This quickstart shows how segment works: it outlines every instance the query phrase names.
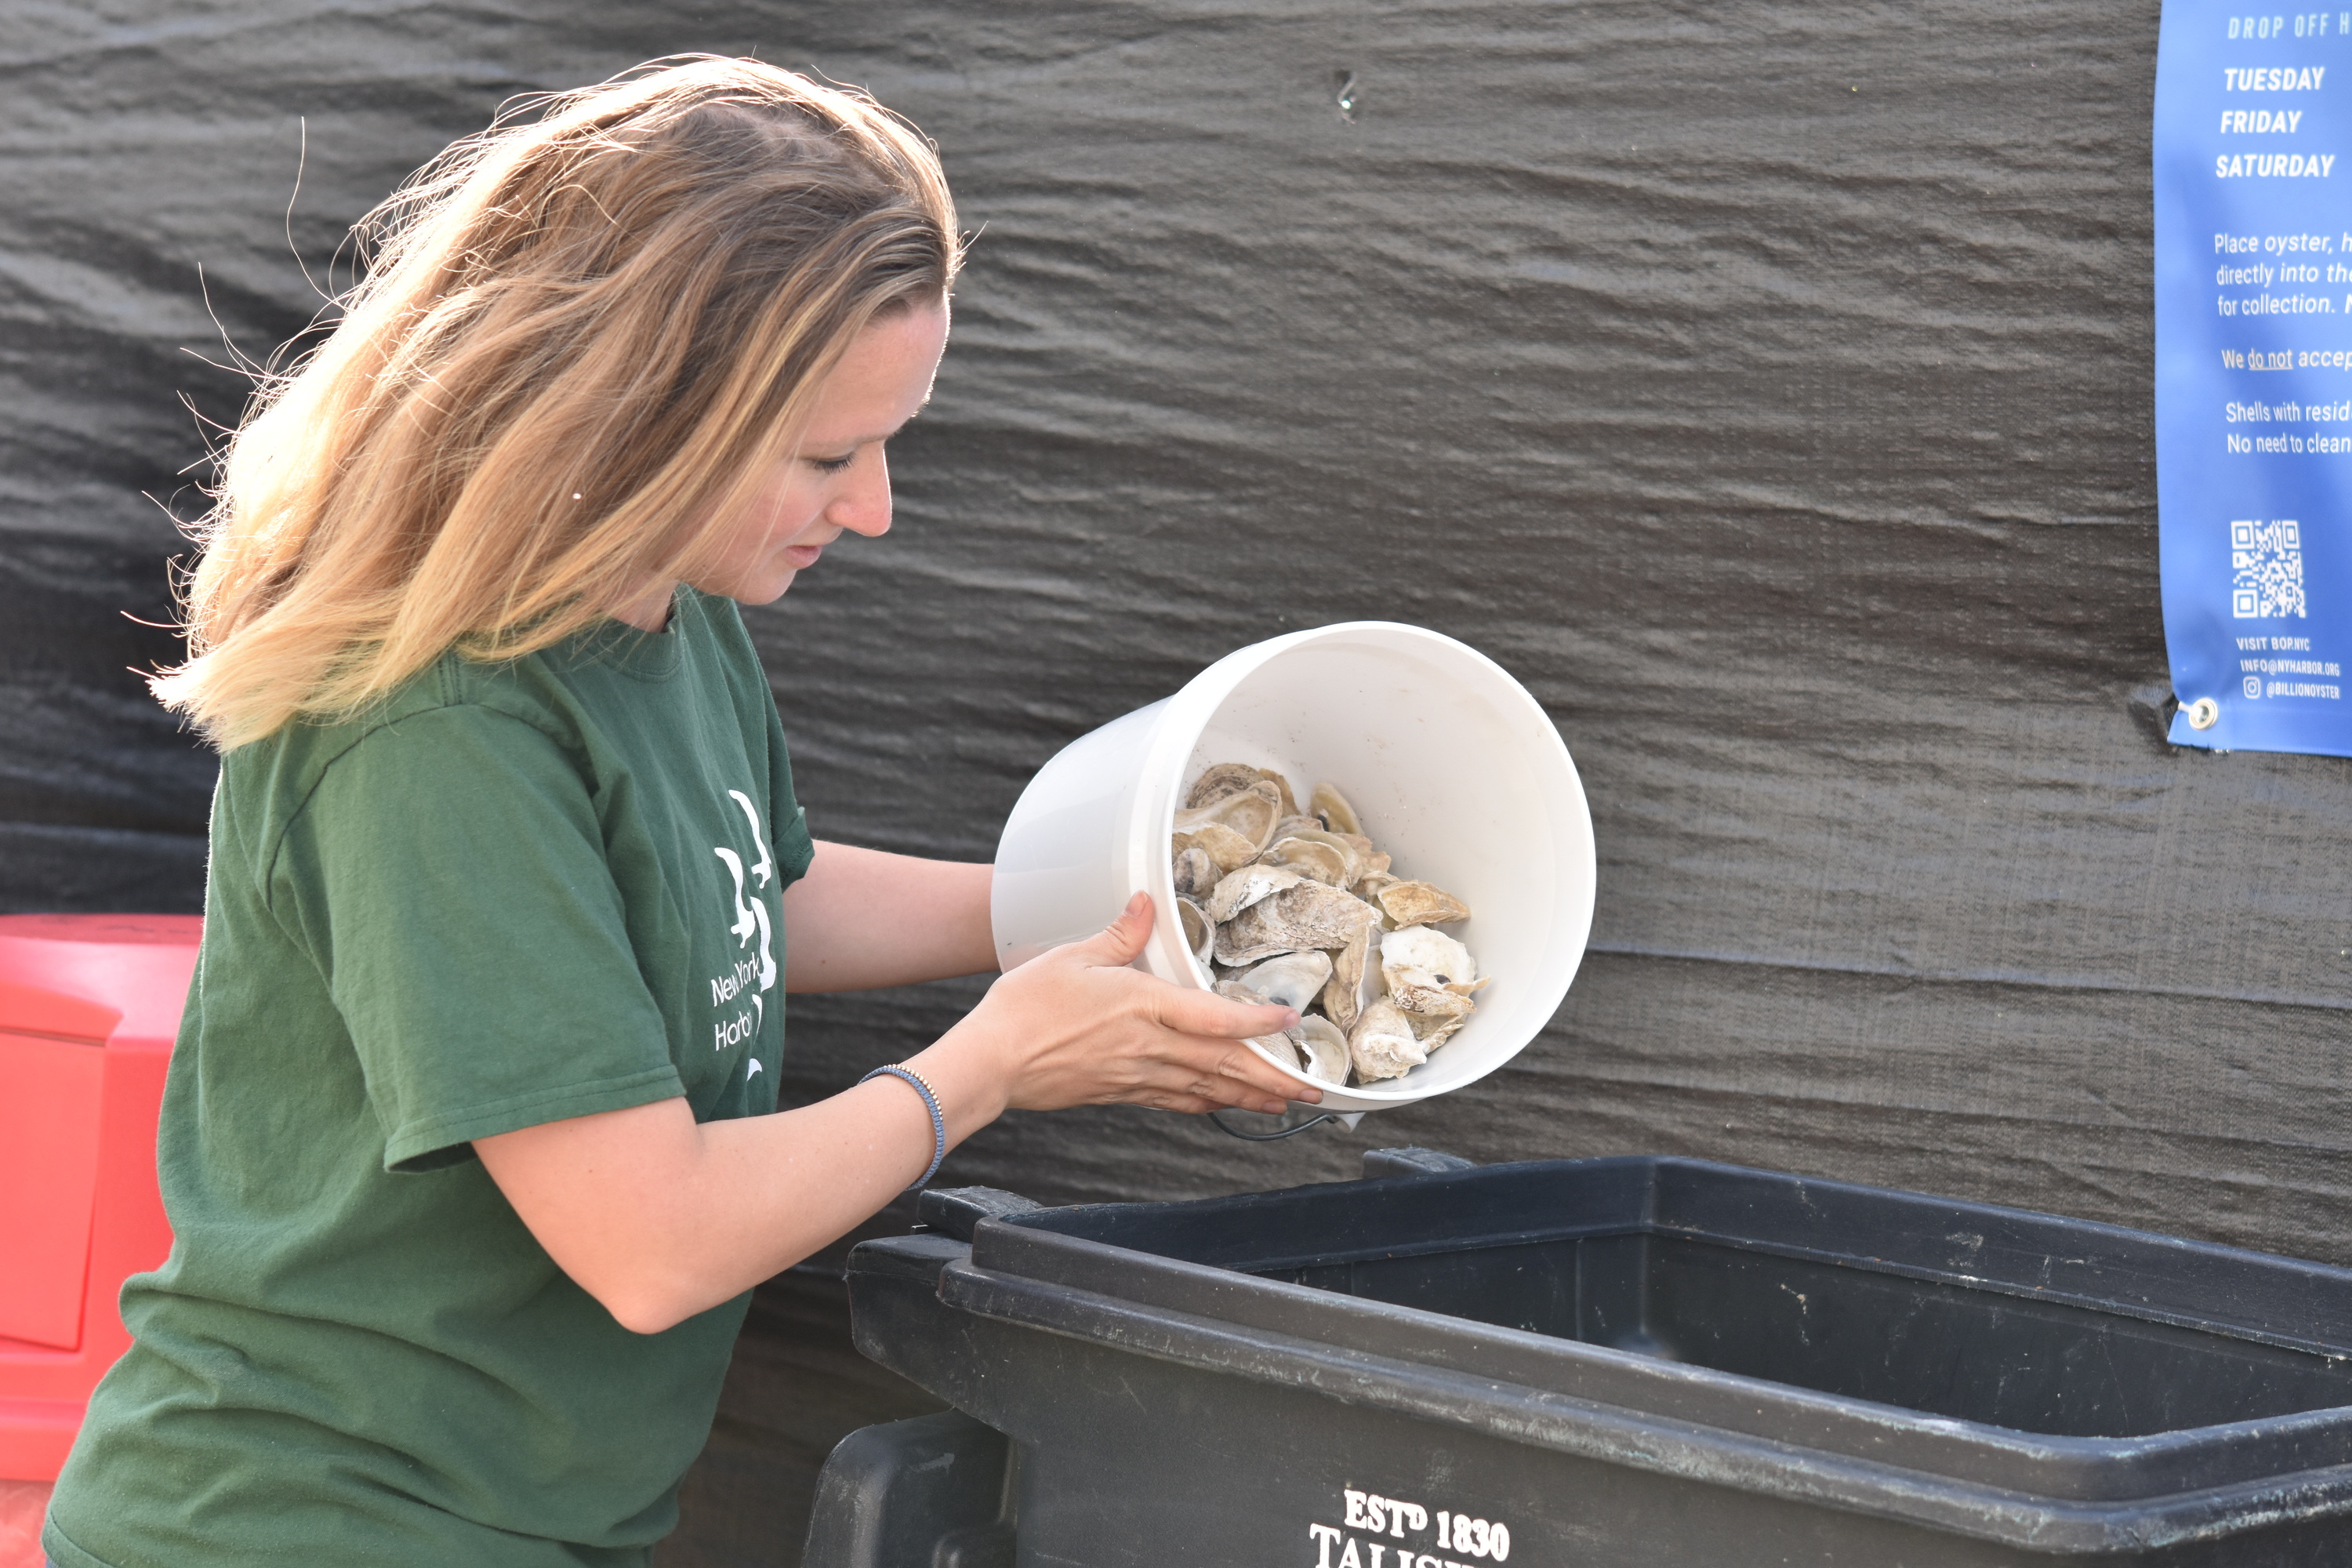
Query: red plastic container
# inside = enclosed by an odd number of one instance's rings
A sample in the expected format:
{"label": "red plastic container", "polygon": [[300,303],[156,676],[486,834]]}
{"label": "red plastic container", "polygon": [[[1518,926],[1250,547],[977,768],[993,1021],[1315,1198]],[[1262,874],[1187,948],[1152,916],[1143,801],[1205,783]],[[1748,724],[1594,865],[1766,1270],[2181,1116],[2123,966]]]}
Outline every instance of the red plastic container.
{"label": "red plastic container", "polygon": [[93,1385],[130,1343],[116,1306],[122,1279],[163,1261],[172,1241],[155,1175],[158,1110],[168,1062],[194,968],[202,922],[194,916],[0,915],[0,1481],[51,1481],[71,1445]]}

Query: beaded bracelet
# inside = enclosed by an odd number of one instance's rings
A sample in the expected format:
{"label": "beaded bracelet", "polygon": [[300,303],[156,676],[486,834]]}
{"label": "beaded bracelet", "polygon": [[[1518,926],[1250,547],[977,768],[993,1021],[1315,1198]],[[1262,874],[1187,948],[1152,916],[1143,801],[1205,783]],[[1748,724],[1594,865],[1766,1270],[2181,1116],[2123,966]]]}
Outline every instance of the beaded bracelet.
{"label": "beaded bracelet", "polygon": [[928,1167],[921,1176],[910,1185],[909,1191],[924,1186],[937,1172],[944,1158],[946,1148],[944,1118],[935,1094],[922,1077],[912,1069],[900,1065],[887,1065],[871,1070],[858,1080],[861,1085],[877,1077],[892,1076],[908,1084],[920,1095],[929,1114],[934,1134],[934,1152]]}

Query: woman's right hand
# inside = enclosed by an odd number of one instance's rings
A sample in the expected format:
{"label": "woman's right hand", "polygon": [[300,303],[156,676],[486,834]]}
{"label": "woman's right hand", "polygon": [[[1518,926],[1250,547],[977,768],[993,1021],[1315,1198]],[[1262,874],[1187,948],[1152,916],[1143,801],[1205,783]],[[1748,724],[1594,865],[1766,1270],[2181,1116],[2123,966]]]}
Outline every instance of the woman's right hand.
{"label": "woman's right hand", "polygon": [[952,1122],[975,1113],[981,1125],[1006,1109],[1053,1110],[1085,1104],[1129,1103],[1193,1113],[1231,1107],[1277,1115],[1289,1100],[1314,1102],[1320,1092],[1280,1072],[1244,1043],[1295,1025],[1298,1016],[1285,1006],[1244,1005],[1202,990],[1181,987],[1129,967],[1150,933],[1154,906],[1139,892],[1112,926],[1092,938],[1052,950],[998,978],[978,1007],[939,1041],[907,1063],[933,1081]]}

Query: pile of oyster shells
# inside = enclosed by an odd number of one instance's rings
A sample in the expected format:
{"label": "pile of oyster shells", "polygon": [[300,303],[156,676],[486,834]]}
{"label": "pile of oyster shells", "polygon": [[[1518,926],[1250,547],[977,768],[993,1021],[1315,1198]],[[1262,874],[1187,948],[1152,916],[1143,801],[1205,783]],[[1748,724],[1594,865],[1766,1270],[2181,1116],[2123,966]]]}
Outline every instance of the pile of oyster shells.
{"label": "pile of oyster shells", "polygon": [[1279,772],[1229,763],[1210,766],[1192,784],[1172,826],[1174,886],[1188,945],[1220,994],[1252,1004],[1277,1003],[1300,1012],[1298,1026],[1254,1042],[1308,1076],[1339,1086],[1398,1078],[1422,1063],[1460,1028],[1475,1009],[1474,994],[1487,984],[1464,944],[1433,928],[1470,918],[1467,906],[1431,883],[1391,876],[1390,856],[1375,849],[1348,800],[1329,782],[1316,784],[1304,813]]}

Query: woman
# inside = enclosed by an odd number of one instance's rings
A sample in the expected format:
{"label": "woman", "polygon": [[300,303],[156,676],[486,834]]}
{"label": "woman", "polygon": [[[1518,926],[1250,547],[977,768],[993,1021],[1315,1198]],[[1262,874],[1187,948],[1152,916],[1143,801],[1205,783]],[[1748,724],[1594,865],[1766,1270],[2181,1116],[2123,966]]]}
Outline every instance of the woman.
{"label": "woman", "polygon": [[872,101],[753,62],[701,58],[646,67],[457,144],[373,216],[373,271],[309,361],[265,393],[233,443],[188,602],[189,659],[156,689],[222,748],[204,947],[165,1099],[159,1153],[174,1251],[122,1294],[135,1344],[101,1386],[55,1495],[44,1544],[61,1565],[636,1563],[673,1524],[676,1484],[704,1442],[750,1287],[851,1228],[1004,1110],[1108,1102],[1274,1110],[1297,1089],[1237,1043],[1293,1017],[1166,985],[1129,968],[1151,918],[1140,898],[1109,931],[1003,975],[971,1016],[920,1054],[823,1103],[774,1112],[786,993],[889,985],[991,968],[987,868],[815,843],[795,802],[777,711],[733,604],[772,602],[841,534],[888,528],[885,442],[921,407],[946,339],[957,229],[930,147]]}

